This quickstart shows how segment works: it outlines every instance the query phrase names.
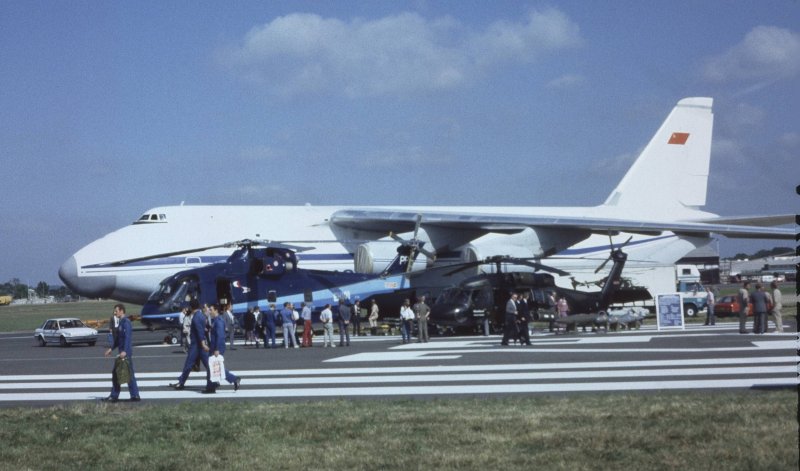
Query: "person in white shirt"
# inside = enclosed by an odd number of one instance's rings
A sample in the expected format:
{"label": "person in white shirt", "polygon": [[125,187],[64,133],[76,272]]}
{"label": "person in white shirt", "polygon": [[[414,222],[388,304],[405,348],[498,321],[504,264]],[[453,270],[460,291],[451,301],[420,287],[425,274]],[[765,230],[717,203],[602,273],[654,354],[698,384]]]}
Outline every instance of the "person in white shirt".
{"label": "person in white shirt", "polygon": [[379,308],[374,298],[371,303],[371,307],[370,312],[368,319],[370,327],[370,332],[372,336],[377,335],[377,331],[379,314]]}
{"label": "person in white shirt", "polygon": [[327,346],[335,347],[333,339],[333,316],[330,304],[326,304],[321,312],[320,316],[320,320],[323,325],[323,335],[324,347],[329,347]]}
{"label": "person in white shirt", "polygon": [[229,350],[237,350],[234,348],[235,332],[236,324],[234,316],[232,312],[230,304],[226,304],[225,309],[224,315],[225,327],[230,346]]}
{"label": "person in white shirt", "polygon": [[715,325],[715,314],[714,310],[715,300],[715,295],[710,287],[706,287],[707,317],[704,325]]}
{"label": "person in white shirt", "polygon": [[405,344],[410,342],[412,333],[414,314],[413,310],[410,305],[410,299],[405,299],[400,311],[401,327],[402,343]]}
{"label": "person in white shirt", "polygon": [[772,313],[777,333],[783,333],[782,316],[781,310],[782,308],[782,294],[776,281],[772,281],[770,285],[772,289],[772,297],[773,307],[771,313]]}

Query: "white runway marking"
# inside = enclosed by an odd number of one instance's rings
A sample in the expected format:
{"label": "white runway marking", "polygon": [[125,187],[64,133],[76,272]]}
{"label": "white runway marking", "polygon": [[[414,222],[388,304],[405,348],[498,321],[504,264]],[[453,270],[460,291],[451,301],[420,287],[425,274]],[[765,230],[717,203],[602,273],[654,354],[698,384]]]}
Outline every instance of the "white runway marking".
{"label": "white runway marking", "polygon": [[[569,372],[523,373],[485,373],[477,375],[472,373],[455,374],[385,376],[359,376],[280,378],[254,378],[246,381],[246,386],[255,385],[280,386],[291,385],[354,384],[387,383],[420,383],[443,382],[547,380],[556,379],[561,380],[584,379],[657,377],[716,375],[743,375],[797,373],[796,365],[782,366],[734,367],[707,369],[703,368],[681,369],[676,368],[656,370],[612,370]],[[92,381],[16,383],[0,384],[0,390],[35,389],[76,389],[101,388],[110,384],[107,376],[104,381]],[[137,382],[139,388],[158,387],[168,387],[169,382],[161,381],[142,380]],[[205,387],[205,380],[190,380],[185,384],[196,387]]]}
{"label": "white runway marking", "polygon": [[[168,383],[174,380],[175,373],[144,373],[139,375],[139,385],[144,399],[235,398],[430,395],[599,391],[673,389],[734,388],[796,386],[798,382],[796,356],[776,356],[772,357],[608,362],[582,362],[554,364],[428,366],[375,368],[343,368],[300,370],[256,370],[238,372],[243,378],[243,389],[235,393],[229,385],[221,387],[217,395],[203,396],[198,391],[206,385],[201,373],[186,383],[193,390],[175,391],[168,389]],[[0,394],[0,402],[96,400],[106,396],[110,387],[109,375],[87,374],[83,375],[35,375],[1,376],[0,390],[10,391]],[[730,379],[688,379],[697,376],[738,376]],[[498,382],[501,384],[445,384],[457,382],[472,383]],[[641,381],[607,381],[615,379],[641,379]],[[79,392],[53,390],[93,389]],[[550,381],[545,383],[520,383],[524,381]],[[604,382],[574,382],[599,379]],[[347,388],[348,383],[362,386]],[[323,387],[297,388],[302,385]],[[781,374],[787,377],[764,377]],[[268,386],[256,390],[252,386]],[[49,392],[28,392],[37,389]]]}
{"label": "white runway marking", "polygon": [[[325,360],[327,362],[377,362],[457,359],[466,354],[521,354],[534,355],[544,353],[633,353],[656,352],[664,353],[687,352],[697,353],[722,352],[731,352],[781,350],[797,350],[800,343],[790,340],[777,340],[775,341],[752,342],[752,346],[738,347],[692,348],[654,348],[650,347],[636,348],[542,348],[535,344],[531,346],[506,346],[502,347],[496,344],[488,349],[486,344],[473,344],[456,349],[449,349],[442,352],[448,355],[440,354],[439,350],[432,353],[430,349],[416,347],[412,349],[407,346],[399,346],[384,352],[371,352],[361,353]],[[603,343],[601,342],[580,342],[584,344]]]}
{"label": "white runway marking", "polygon": [[[648,390],[795,387],[799,384],[797,351],[800,346],[796,333],[742,336],[737,333],[716,332],[707,327],[693,331],[667,334],[671,339],[682,338],[679,344],[688,347],[658,348],[665,336],[637,331],[619,335],[537,335],[532,338],[533,346],[499,346],[500,336],[433,339],[432,343],[400,345],[399,338],[383,337],[370,342],[388,342],[381,351],[348,355],[344,350],[331,352],[342,356],[320,361],[326,368],[234,370],[243,380],[241,389],[235,393],[230,385],[224,384],[215,395],[202,395],[198,392],[205,386],[205,373],[193,373],[185,391],[173,391],[167,384],[176,381],[179,371],[137,373],[144,400],[178,400],[208,398],[305,398],[324,397],[439,396],[481,394],[571,392],[592,391],[641,391]],[[48,401],[53,402],[97,400],[108,395],[110,388],[110,373],[36,375],[0,375],[0,403]],[[571,352],[587,353],[573,358],[589,361],[541,362],[541,354],[561,354]],[[674,353],[678,356],[703,356],[698,358],[637,359],[647,353]],[[713,336],[739,346],[703,348]],[[624,353],[625,361],[604,361],[605,354]],[[136,357],[160,357],[157,346],[141,347],[151,354]],[[456,364],[452,359],[480,359],[481,364]],[[123,399],[129,394],[123,386]],[[524,363],[512,363],[513,359],[520,359]]]}
{"label": "white runway marking", "polygon": [[[752,364],[756,363],[765,365],[782,363],[797,364],[798,358],[794,356],[773,356],[766,357],[715,358],[699,359],[608,361],[511,364],[416,366],[336,368],[269,370],[237,370],[236,374],[242,377],[250,377],[265,376],[270,377],[332,375],[365,374],[403,374],[498,371],[535,371],[558,370],[641,368],[650,368]],[[109,373],[95,374],[11,375],[0,376],[0,381],[56,381],[82,379],[94,379],[109,380]],[[179,372],[136,373],[137,379],[150,379],[155,378],[176,379]],[[195,372],[192,377],[204,374]]]}

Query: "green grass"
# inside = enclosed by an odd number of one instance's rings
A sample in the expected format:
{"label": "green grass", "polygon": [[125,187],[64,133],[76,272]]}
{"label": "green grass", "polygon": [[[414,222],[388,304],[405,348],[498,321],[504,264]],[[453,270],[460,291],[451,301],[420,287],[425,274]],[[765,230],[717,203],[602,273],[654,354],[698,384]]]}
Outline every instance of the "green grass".
{"label": "green grass", "polygon": [[[114,301],[83,301],[81,302],[41,304],[17,304],[0,307],[0,332],[30,332],[39,327],[46,319],[58,317],[76,317],[85,321],[90,320],[109,320],[112,314],[113,306],[118,303]],[[128,314],[138,314],[142,306],[125,304]]]}
{"label": "green grass", "polygon": [[710,391],[649,394],[606,394],[457,399],[364,401],[332,399],[328,401],[276,403],[265,401],[202,401],[173,404],[73,404],[57,407],[0,409],[0,469],[345,469],[350,470],[403,469],[651,469],[753,469],[794,470],[798,468],[797,393],[785,391],[714,392]]}

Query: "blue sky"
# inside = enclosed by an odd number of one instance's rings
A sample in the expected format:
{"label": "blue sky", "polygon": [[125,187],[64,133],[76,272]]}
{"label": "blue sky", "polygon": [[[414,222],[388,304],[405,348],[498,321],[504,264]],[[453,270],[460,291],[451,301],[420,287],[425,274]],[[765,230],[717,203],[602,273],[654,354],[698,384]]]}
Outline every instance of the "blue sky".
{"label": "blue sky", "polygon": [[[0,280],[58,283],[58,266],[80,247],[132,221],[152,206],[178,204],[310,204],[594,205],[602,202],[678,100],[690,96],[714,97],[715,126],[707,210],[725,215],[797,213],[796,185],[800,182],[800,5],[797,1],[547,2],[492,1],[244,2],[50,2],[1,0],[0,9],[0,147],[2,214],[0,221]],[[743,242],[720,239],[722,255],[790,243],[777,241]]]}

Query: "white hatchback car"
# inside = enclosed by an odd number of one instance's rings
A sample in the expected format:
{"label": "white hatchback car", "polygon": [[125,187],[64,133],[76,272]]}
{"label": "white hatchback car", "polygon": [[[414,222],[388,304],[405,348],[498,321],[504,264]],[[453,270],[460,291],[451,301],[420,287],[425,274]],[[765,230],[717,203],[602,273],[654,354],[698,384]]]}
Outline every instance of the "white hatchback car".
{"label": "white hatchback car", "polygon": [[98,332],[94,329],[87,327],[80,319],[74,318],[60,318],[46,320],[42,326],[36,329],[33,336],[40,346],[45,346],[49,343],[54,343],[58,342],[60,346],[67,346],[78,343],[85,343],[90,346],[94,346],[98,338]]}

